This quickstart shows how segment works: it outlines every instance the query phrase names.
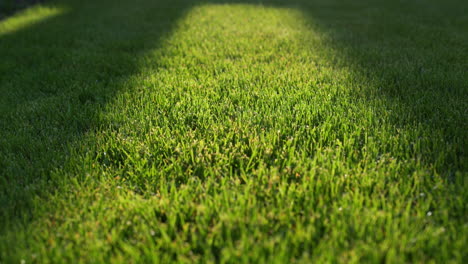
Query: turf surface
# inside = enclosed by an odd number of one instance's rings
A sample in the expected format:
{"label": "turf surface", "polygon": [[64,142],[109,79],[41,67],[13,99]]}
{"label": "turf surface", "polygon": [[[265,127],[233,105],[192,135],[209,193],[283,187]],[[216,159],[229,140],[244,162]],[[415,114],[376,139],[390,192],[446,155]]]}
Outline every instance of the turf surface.
{"label": "turf surface", "polygon": [[248,1],[128,0],[72,1],[54,1],[27,9],[0,22],[0,263],[102,263],[183,262],[258,263],[320,262],[461,263],[468,260],[467,164],[468,98],[468,5],[466,1],[337,1],[332,0]]}

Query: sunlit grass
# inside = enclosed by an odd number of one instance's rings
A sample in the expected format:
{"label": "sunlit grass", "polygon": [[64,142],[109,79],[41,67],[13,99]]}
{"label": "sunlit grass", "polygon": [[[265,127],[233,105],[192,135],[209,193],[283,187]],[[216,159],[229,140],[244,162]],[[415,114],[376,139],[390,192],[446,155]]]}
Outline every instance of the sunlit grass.
{"label": "sunlit grass", "polygon": [[[428,27],[424,20],[437,4],[429,2],[418,16],[409,16],[391,4],[358,2],[289,1],[260,4],[255,1],[231,4],[134,0],[70,4],[66,15],[24,28],[23,23],[6,20],[10,33],[0,33],[0,82],[0,130],[0,203],[5,205],[0,215],[0,262],[72,263],[213,262],[229,263],[352,262],[463,262],[468,234],[466,178],[466,80],[463,59],[454,55],[464,51],[463,21],[436,28]],[[27,11],[19,21],[28,21],[56,9],[43,7]],[[437,31],[450,46],[421,36]],[[416,27],[423,31],[414,33],[412,43],[406,33]],[[383,16],[396,17],[400,20],[378,20]]]}
{"label": "sunlit grass", "polygon": [[27,27],[46,20],[48,19],[65,13],[67,10],[64,8],[59,7],[35,6],[22,11],[9,18],[0,21],[0,38],[4,35],[13,33],[21,30]]}

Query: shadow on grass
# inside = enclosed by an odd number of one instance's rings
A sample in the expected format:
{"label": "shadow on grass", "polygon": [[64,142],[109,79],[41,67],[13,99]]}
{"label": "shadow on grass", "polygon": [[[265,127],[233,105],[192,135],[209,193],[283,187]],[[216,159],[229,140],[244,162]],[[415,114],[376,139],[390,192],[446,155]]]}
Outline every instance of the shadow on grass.
{"label": "shadow on grass", "polygon": [[[30,218],[31,199],[39,194],[58,188],[49,178],[53,170],[63,167],[70,155],[69,146],[78,147],[85,134],[101,127],[99,115],[103,108],[124,86],[126,80],[140,71],[138,60],[144,53],[157,48],[173,28],[177,20],[196,3],[246,3],[300,9],[319,30],[330,36],[329,43],[341,57],[336,67],[351,67],[363,81],[369,82],[371,89],[366,92],[369,100],[383,100],[391,111],[395,129],[420,126],[423,136],[439,135],[443,142],[424,141],[432,145],[412,151],[413,158],[419,155],[427,163],[441,162],[437,168],[445,171],[448,177],[457,171],[466,171],[466,95],[466,63],[460,55],[466,53],[467,37],[463,30],[466,19],[457,3],[400,3],[406,6],[403,12],[395,4],[348,1],[215,1],[154,1],[135,0],[131,1],[92,1],[85,3],[77,1],[64,5],[68,12],[4,35],[0,36],[0,92],[2,96],[0,100],[0,149],[0,203],[7,206],[0,213],[0,219]],[[447,149],[448,144],[452,150],[443,162],[434,160],[437,151]],[[428,36],[435,26],[441,35]],[[451,17],[444,15],[444,9]]]}
{"label": "shadow on grass", "polygon": [[120,90],[127,79],[139,71],[138,58],[148,51],[157,49],[162,41],[170,32],[175,23],[192,4],[188,1],[138,1],[75,1],[50,3],[51,7],[66,10],[61,14],[32,22],[14,31],[8,31],[0,36],[0,108],[0,202],[3,206],[0,215],[1,220],[13,217],[29,218],[30,203],[33,196],[59,188],[50,178],[52,171],[63,166],[70,156],[69,148],[78,148],[84,135],[100,126],[99,114],[105,105]]}
{"label": "shadow on grass", "polygon": [[[385,1],[320,1],[294,0],[288,2],[287,6],[299,8],[316,28],[328,36],[327,44],[338,54],[336,66],[348,68],[366,88],[355,87],[368,102],[370,107],[374,107],[377,115],[389,115],[395,134],[400,130],[413,131],[412,139],[407,142],[409,157],[397,157],[401,159],[418,159],[426,165],[430,165],[449,180],[453,182],[456,172],[467,172],[466,159],[468,121],[466,113],[467,106],[468,78],[467,63],[461,54],[467,54],[468,35],[466,31],[468,16],[466,12],[468,5],[462,1],[402,1],[398,3]],[[444,158],[439,157],[441,152],[448,153]],[[374,101],[380,101],[384,104],[374,105]]]}
{"label": "shadow on grass", "polygon": [[[399,1],[398,3],[386,1],[343,1],[333,0],[329,1],[287,0],[245,1],[239,0],[235,3],[259,3],[266,6],[290,8],[300,10],[308,20],[313,29],[328,36],[324,44],[331,47],[336,57],[330,59],[335,68],[348,68],[356,79],[353,83],[364,87],[348,87],[356,91],[356,99],[366,99],[377,115],[389,115],[395,133],[413,130],[412,141],[407,141],[409,157],[396,157],[402,159],[417,159],[426,164],[430,165],[452,182],[457,172],[467,173],[467,162],[466,158],[468,121],[466,111],[467,107],[468,77],[467,63],[464,54],[468,54],[467,14],[468,6],[464,1],[454,0],[441,2],[436,0],[424,1]],[[441,159],[440,152],[448,153]],[[217,3],[223,3],[229,1],[211,1]]]}

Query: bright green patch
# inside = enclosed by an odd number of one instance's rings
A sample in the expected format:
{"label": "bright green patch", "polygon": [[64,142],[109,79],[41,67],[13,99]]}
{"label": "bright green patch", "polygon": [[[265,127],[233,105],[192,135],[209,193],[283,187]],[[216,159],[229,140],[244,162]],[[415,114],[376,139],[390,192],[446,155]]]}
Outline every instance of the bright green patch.
{"label": "bright green patch", "polygon": [[0,22],[0,226],[0,262],[72,263],[211,262],[232,263],[347,262],[460,262],[467,259],[468,236],[467,187],[468,76],[466,60],[468,37],[467,3],[460,2],[420,1],[272,1],[169,1],[161,0],[103,1],[59,1],[31,9]]}

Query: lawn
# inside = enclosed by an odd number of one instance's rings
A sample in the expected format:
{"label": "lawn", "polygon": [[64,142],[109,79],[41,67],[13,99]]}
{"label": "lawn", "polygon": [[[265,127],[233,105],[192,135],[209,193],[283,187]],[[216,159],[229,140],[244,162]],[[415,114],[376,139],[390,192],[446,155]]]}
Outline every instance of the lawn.
{"label": "lawn", "polygon": [[468,1],[303,0],[266,1],[254,0],[98,0],[94,1],[52,0],[22,10],[0,21],[0,263],[309,263],[463,263],[468,261],[468,5]]}

